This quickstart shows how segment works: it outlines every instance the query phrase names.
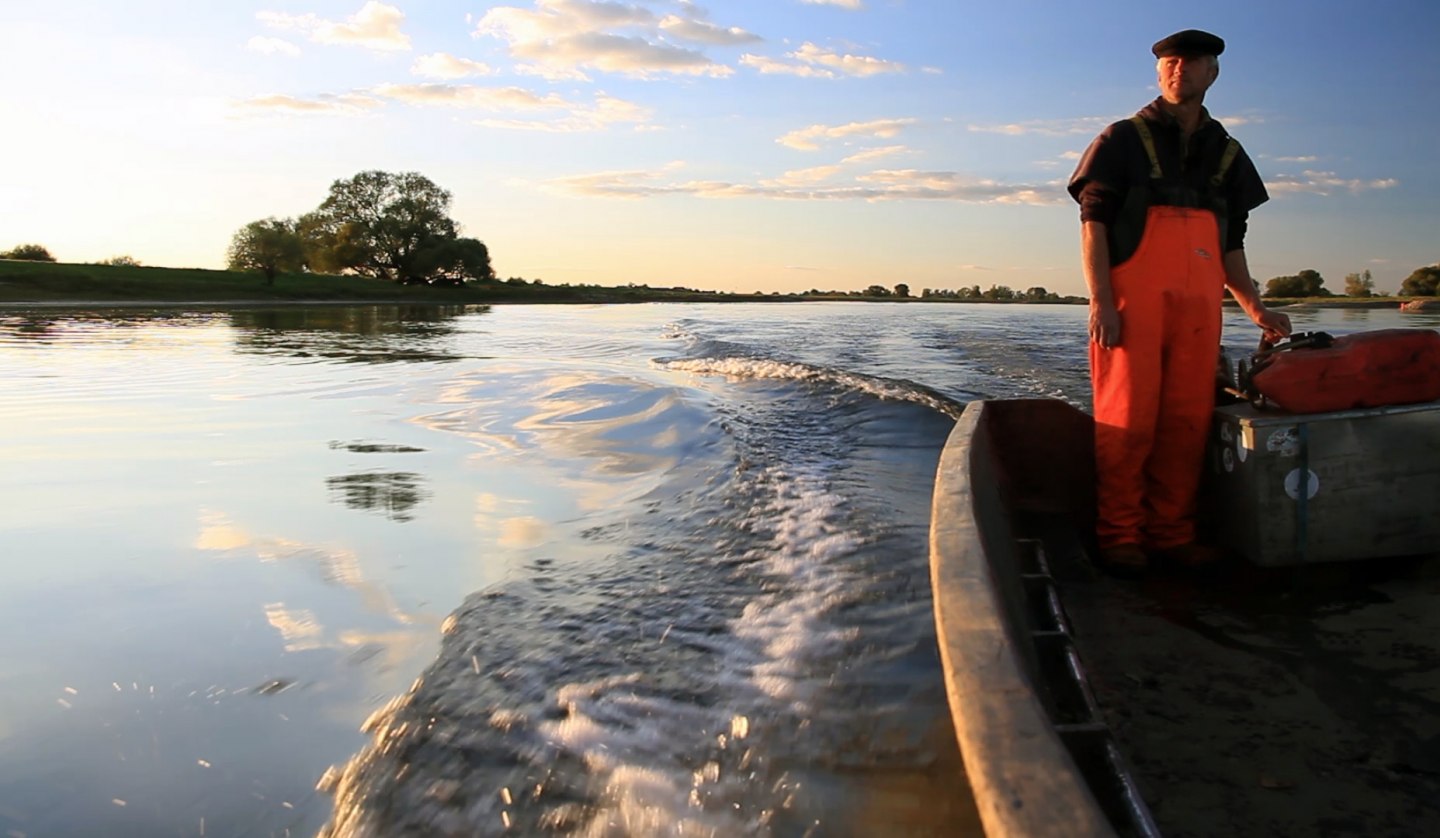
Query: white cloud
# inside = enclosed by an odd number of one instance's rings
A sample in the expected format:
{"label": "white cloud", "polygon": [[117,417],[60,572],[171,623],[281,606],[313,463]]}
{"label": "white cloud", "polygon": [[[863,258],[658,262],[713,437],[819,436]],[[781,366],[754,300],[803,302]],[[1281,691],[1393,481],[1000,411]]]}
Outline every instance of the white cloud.
{"label": "white cloud", "polygon": [[1085,135],[1094,135],[1115,120],[1108,117],[1083,117],[1074,119],[1052,120],[1035,120],[1015,123],[986,125],[972,124],[966,127],[968,131],[979,133],[995,133],[1013,136],[1017,136],[1034,134],[1048,136]]}
{"label": "white cloud", "polygon": [[897,136],[904,127],[914,123],[915,119],[890,119],[851,123],[837,126],[815,125],[789,133],[776,140],[779,144],[798,150],[817,150],[821,140],[845,139],[856,137],[873,137],[887,139]]}
{"label": "white cloud", "polygon": [[594,197],[644,198],[681,195],[703,198],[755,198],[777,200],[862,200],[871,202],[905,200],[942,200],[972,203],[1051,205],[1063,202],[1063,192],[1048,185],[1009,184],[991,180],[970,178],[954,172],[907,170],[880,170],[861,175],[849,182],[820,186],[804,182],[832,174],[826,166],[789,173],[784,177],[752,184],[705,180],[683,181],[666,181],[660,172],[632,171],[604,172],[552,180],[550,186],[574,193]]}
{"label": "white cloud", "polygon": [[534,11],[508,6],[499,6],[487,11],[476,26],[476,34],[494,36],[514,44],[559,39],[571,36],[617,28],[655,26],[658,22],[654,14],[645,8],[616,2],[589,2],[585,0],[536,0]]}
{"label": "white cloud", "polygon": [[310,98],[303,98],[280,94],[258,96],[235,103],[234,108],[242,114],[252,113],[309,114],[325,115],[330,114],[346,115],[362,113],[380,108],[384,104],[379,100],[360,93],[324,94]]}
{"label": "white cloud", "polygon": [[484,63],[458,57],[445,53],[433,53],[418,57],[410,69],[413,74],[430,78],[449,79],[489,75],[494,71]]}
{"label": "white cloud", "polygon": [[566,112],[548,120],[491,119],[477,120],[476,124],[494,128],[555,133],[580,133],[604,130],[612,125],[629,123],[635,125],[635,130],[645,130],[653,112],[633,103],[600,94],[592,107],[572,106]]}
{"label": "white cloud", "polygon": [[1064,152],[1052,159],[1044,159],[1035,161],[1035,165],[1044,168],[1057,168],[1061,166],[1071,166],[1082,157],[1081,153],[1073,150]]}
{"label": "white cloud", "polygon": [[323,23],[318,17],[312,14],[302,15],[292,15],[280,12],[266,11],[256,12],[256,19],[270,28],[282,30],[296,30],[304,32],[312,32]]}
{"label": "white cloud", "polygon": [[383,84],[371,89],[376,95],[414,105],[493,109],[525,109],[565,108],[567,104],[563,97],[556,94],[540,95],[520,87],[485,87],[461,84],[426,83],[422,84]]}
{"label": "white cloud", "polygon": [[1307,171],[1299,175],[1277,175],[1266,179],[1266,186],[1269,191],[1280,194],[1305,193],[1328,195],[1336,191],[1358,192],[1393,188],[1400,183],[1397,179],[1391,178],[1366,180],[1341,178],[1332,172]]}
{"label": "white cloud", "polygon": [[864,150],[844,158],[841,163],[850,164],[861,163],[906,153],[910,150],[904,145],[893,145]]}
{"label": "white cloud", "polygon": [[816,5],[826,5],[839,7],[854,10],[859,10],[863,8],[863,0],[801,0],[802,3]]}
{"label": "white cloud", "polygon": [[806,77],[833,79],[841,76],[866,77],[887,73],[905,72],[905,66],[900,63],[872,57],[838,53],[806,41],[800,48],[786,55],[792,62],[751,54],[742,55],[740,60],[743,65],[751,67],[764,74],[784,74]]}
{"label": "white cloud", "polygon": [[871,57],[837,53],[833,51],[819,47],[807,41],[797,50],[789,55],[807,64],[823,66],[837,71],[845,75],[857,77],[866,77],[879,74],[901,72],[905,69],[903,64]]}
{"label": "white cloud", "polygon": [[489,9],[475,27],[475,34],[497,38],[507,43],[512,57],[524,63],[516,71],[556,79],[584,78],[585,69],[644,78],[660,74],[724,77],[734,72],[731,68],[712,60],[699,50],[674,43],[678,40],[707,46],[735,44],[759,39],[738,27],[724,27],[709,23],[693,4],[681,4],[682,13],[659,18],[645,6],[592,0],[535,0],[533,10],[507,6]]}
{"label": "white cloud", "polygon": [[699,43],[727,46],[763,40],[758,36],[738,27],[723,27],[695,18],[685,18],[675,15],[670,15],[660,20],[659,28],[668,35]]}
{"label": "white cloud", "polygon": [[410,85],[396,84],[380,85],[370,91],[375,95],[416,106],[435,106],[517,113],[553,112],[554,116],[545,119],[489,118],[476,122],[490,127],[567,133],[602,130],[614,124],[648,122],[654,114],[649,108],[599,92],[591,104],[575,103],[557,94],[540,95],[520,87],[486,87],[462,84],[427,83]]}
{"label": "white cloud", "polygon": [[822,182],[831,178],[842,170],[842,166],[836,165],[826,165],[797,170],[788,171],[777,179],[761,181],[762,185],[800,186]]}
{"label": "white cloud", "polygon": [[1009,184],[994,180],[969,178],[955,172],[907,170],[881,170],[861,176],[856,180],[881,187],[887,196],[909,198],[940,199],[979,203],[1024,204],[1047,205],[1061,203],[1063,194],[1045,186]]}
{"label": "white cloud", "polygon": [[370,0],[359,11],[343,22],[325,20],[313,14],[295,15],[270,11],[261,11],[255,16],[263,23],[273,28],[285,30],[298,30],[317,43],[354,45],[382,51],[401,51],[410,49],[410,39],[399,30],[406,16],[397,8]]}
{"label": "white cloud", "polygon": [[799,77],[835,79],[838,75],[830,71],[808,65],[789,63],[776,59],[750,54],[740,56],[740,63],[756,70],[762,74],[773,75],[793,75]]}
{"label": "white cloud", "polygon": [[249,39],[246,45],[246,49],[263,54],[297,56],[301,54],[299,47],[283,39],[270,37],[255,36]]}
{"label": "white cloud", "polygon": [[556,68],[563,72],[572,72],[580,67],[638,77],[646,77],[659,73],[724,77],[733,73],[732,68],[712,62],[699,51],[650,41],[643,37],[597,32],[590,32],[550,41],[513,44],[510,51],[514,57],[533,62],[540,68]]}
{"label": "white cloud", "polygon": [[1267,157],[1269,159],[1282,163],[1310,163],[1317,162],[1318,157],[1312,155],[1310,156],[1295,156]]}
{"label": "white cloud", "polygon": [[241,113],[352,114],[381,108],[389,101],[417,107],[441,107],[481,111],[509,116],[477,120],[477,124],[503,128],[557,132],[599,131],[617,124],[645,125],[653,118],[653,110],[598,91],[591,102],[574,102],[557,93],[540,94],[517,86],[491,87],[459,83],[430,82],[414,84],[382,84],[369,89],[342,94],[328,94],[307,98],[279,95],[260,96],[235,104]]}

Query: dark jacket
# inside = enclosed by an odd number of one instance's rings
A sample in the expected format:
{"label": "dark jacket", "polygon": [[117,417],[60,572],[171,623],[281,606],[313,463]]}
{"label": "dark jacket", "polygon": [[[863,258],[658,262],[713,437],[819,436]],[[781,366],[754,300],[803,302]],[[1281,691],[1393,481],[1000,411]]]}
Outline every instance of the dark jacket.
{"label": "dark jacket", "polygon": [[1080,205],[1082,221],[1100,221],[1108,226],[1112,265],[1119,265],[1132,255],[1143,231],[1145,212],[1149,206],[1164,205],[1209,209],[1216,213],[1226,252],[1243,248],[1249,212],[1269,199],[1263,181],[1243,148],[1234,156],[1218,189],[1209,182],[1219,168],[1230,138],[1222,125],[1203,110],[1200,124],[1190,139],[1188,148],[1183,148],[1183,133],[1177,120],[1164,111],[1158,98],[1137,113],[1149,127],[1163,176],[1158,182],[1151,179],[1151,162],[1135,125],[1128,119],[1110,124],[1088,147],[1069,182],[1068,191]]}

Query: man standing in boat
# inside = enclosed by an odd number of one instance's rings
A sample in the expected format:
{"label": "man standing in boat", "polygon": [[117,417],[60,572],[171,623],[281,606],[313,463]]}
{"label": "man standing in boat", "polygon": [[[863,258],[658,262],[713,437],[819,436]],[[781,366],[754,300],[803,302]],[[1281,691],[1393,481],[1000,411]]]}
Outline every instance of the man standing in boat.
{"label": "man standing in boat", "polygon": [[1140,570],[1153,556],[1193,565],[1212,559],[1216,552],[1196,542],[1195,507],[1214,398],[1223,288],[1228,287],[1241,307],[1272,341],[1291,332],[1288,316],[1265,308],[1249,272],[1243,245],[1249,212],[1269,198],[1251,158],[1203,106],[1205,95],[1218,76],[1223,39],[1201,30],[1184,30],[1153,44],[1161,95],[1131,118],[1109,125],[1089,146],[1068,185],[1081,210],[1083,269],[1090,296],[1090,366],[1094,400],[1099,511],[1097,534],[1102,562],[1117,569]]}

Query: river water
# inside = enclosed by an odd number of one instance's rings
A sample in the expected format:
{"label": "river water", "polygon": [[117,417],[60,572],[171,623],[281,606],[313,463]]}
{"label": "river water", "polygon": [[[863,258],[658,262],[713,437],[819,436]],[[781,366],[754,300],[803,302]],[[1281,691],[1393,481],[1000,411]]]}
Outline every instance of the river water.
{"label": "river water", "polygon": [[[1054,396],[1087,407],[1083,306],[776,303],[702,305],[288,308],[207,312],[0,310],[0,827],[9,835],[751,835],[978,834],[946,715],[931,617],[926,553],[932,471],[957,412],[972,398]],[[1433,315],[1323,309],[1292,312],[1298,328],[1338,332],[1437,323]],[[1252,349],[1258,332],[1234,313],[1226,315],[1226,346],[1238,355]]]}

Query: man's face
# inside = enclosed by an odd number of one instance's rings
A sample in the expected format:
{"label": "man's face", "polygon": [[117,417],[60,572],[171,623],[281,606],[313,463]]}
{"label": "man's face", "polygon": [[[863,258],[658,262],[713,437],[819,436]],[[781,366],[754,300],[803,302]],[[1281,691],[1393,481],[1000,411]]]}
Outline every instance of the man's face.
{"label": "man's face", "polygon": [[1157,63],[1158,81],[1162,96],[1168,103],[1175,104],[1202,101],[1205,93],[1218,75],[1218,64],[1211,55],[1172,55],[1160,58]]}

